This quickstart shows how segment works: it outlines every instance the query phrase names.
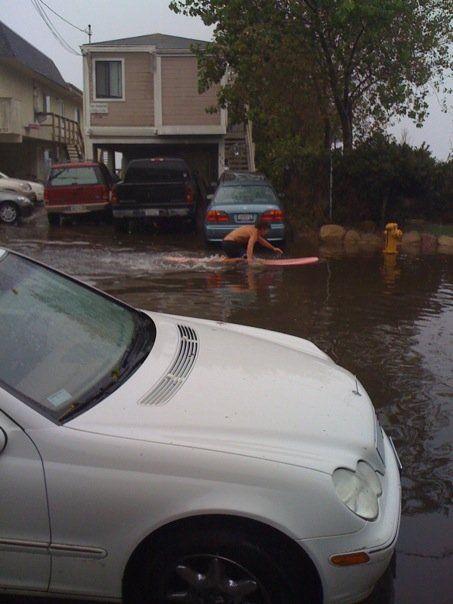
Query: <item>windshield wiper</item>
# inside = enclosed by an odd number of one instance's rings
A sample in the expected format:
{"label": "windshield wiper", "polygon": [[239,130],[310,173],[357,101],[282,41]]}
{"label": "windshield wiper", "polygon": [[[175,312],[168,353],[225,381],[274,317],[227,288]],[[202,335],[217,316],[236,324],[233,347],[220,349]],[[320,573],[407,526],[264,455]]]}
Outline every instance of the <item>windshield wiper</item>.
{"label": "windshield wiper", "polygon": [[76,415],[84,408],[93,406],[101,399],[115,390],[125,381],[142,362],[151,349],[155,339],[155,330],[152,329],[152,323],[150,323],[147,316],[139,314],[136,318],[136,327],[134,337],[126,349],[121,359],[118,363],[103,380],[102,384],[90,392],[86,394],[86,399],[72,403],[58,418],[60,422],[64,421]]}

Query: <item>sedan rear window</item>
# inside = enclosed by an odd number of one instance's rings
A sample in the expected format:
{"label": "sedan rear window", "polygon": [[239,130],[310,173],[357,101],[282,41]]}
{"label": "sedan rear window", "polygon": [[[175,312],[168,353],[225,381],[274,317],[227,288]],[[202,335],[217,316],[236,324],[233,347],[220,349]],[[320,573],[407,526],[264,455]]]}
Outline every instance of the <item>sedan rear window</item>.
{"label": "sedan rear window", "polygon": [[8,253],[0,257],[0,384],[8,390],[46,415],[58,420],[100,400],[119,386],[142,361],[151,349],[155,335],[154,325],[150,318],[83,285],[21,257]]}
{"label": "sedan rear window", "polygon": [[213,205],[246,204],[265,204],[278,205],[278,200],[272,188],[265,185],[257,185],[239,186],[221,186],[216,193]]}
{"label": "sedan rear window", "polygon": [[48,181],[48,186],[62,186],[85,185],[103,184],[102,175],[99,168],[96,166],[83,166],[77,167],[53,168],[50,173]]}

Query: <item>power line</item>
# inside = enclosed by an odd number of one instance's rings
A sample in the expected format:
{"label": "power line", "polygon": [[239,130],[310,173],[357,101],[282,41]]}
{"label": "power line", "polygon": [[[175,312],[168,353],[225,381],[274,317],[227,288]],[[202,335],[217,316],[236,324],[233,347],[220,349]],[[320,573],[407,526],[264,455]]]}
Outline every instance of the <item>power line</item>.
{"label": "power line", "polygon": [[88,34],[88,30],[87,29],[83,29],[75,25],[66,19],[61,15],[58,13],[42,0],[38,0],[39,2],[45,6],[54,14],[66,23],[68,24],[79,31],[83,33]]}
{"label": "power line", "polygon": [[46,25],[54,37],[60,44],[64,49],[73,54],[77,56],[81,56],[79,52],[78,52],[67,43],[55,27],[43,8],[39,5],[39,0],[31,0],[32,4],[35,8],[39,15]]}

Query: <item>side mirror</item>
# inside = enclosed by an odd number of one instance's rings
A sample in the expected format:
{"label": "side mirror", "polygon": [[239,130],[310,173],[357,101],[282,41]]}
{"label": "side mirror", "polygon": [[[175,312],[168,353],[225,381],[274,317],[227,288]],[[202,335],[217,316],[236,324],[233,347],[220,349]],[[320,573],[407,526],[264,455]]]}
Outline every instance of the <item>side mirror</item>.
{"label": "side mirror", "polygon": [[5,449],[7,442],[7,436],[5,432],[1,427],[0,430],[0,453]]}

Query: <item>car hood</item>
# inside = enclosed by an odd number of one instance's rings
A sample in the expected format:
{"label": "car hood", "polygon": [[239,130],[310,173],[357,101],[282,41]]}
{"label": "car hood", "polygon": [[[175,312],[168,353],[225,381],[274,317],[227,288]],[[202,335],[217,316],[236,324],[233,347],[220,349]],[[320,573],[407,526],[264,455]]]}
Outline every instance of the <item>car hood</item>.
{"label": "car hood", "polygon": [[256,457],[332,472],[339,464],[354,468],[358,458],[368,459],[374,466],[376,421],[374,410],[369,398],[354,376],[337,365],[309,341],[274,332],[223,323],[148,313],[156,323],[157,335],[154,347],[144,364],[124,385],[98,404],[67,423],[68,427],[112,436]]}
{"label": "car hood", "polygon": [[31,188],[29,184],[25,181],[17,179],[10,178],[6,179],[2,178],[0,181],[0,189],[7,190],[13,190],[22,192],[30,192]]}

